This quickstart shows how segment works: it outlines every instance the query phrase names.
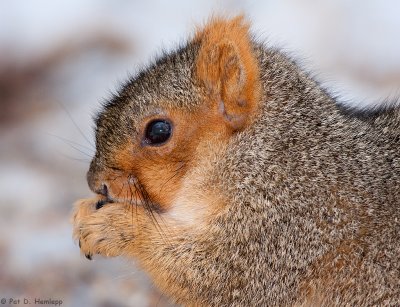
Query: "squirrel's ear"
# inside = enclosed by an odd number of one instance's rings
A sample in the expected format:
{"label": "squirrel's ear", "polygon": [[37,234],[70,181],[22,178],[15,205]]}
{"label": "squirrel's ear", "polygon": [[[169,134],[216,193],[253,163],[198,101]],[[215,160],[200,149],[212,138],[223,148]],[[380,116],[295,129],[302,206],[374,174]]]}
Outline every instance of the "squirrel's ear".
{"label": "squirrel's ear", "polygon": [[258,106],[260,94],[260,85],[258,63],[250,40],[249,29],[249,25],[245,23],[243,17],[239,16],[231,20],[214,19],[203,29],[196,34],[195,39],[200,40],[200,48],[196,62],[196,74],[199,80],[207,89],[213,102],[217,103],[217,109],[223,117],[226,123],[234,130],[240,130],[246,127],[256,112]]}

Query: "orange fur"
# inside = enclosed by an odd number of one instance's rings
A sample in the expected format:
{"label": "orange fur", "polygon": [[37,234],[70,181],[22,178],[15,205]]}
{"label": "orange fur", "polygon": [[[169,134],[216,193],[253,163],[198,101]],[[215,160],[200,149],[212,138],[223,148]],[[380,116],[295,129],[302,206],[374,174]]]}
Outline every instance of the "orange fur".
{"label": "orange fur", "polygon": [[[229,134],[225,126],[220,124],[220,116],[216,105],[211,110],[208,105],[190,113],[182,110],[168,110],[166,117],[172,120],[174,125],[173,136],[168,143],[160,147],[144,146],[140,145],[140,140],[134,140],[116,150],[114,155],[115,161],[114,163],[118,170],[106,168],[98,177],[107,183],[108,190],[113,199],[120,201],[141,204],[145,193],[150,197],[152,204],[156,205],[159,211],[164,212],[169,209],[182,185],[186,171],[192,168],[207,156],[207,152],[198,150],[198,146],[203,140],[218,139],[223,143],[228,140]],[[141,130],[143,135],[145,127],[148,123],[158,117],[148,117],[142,124]],[[144,187],[143,191],[137,188],[137,181]]]}
{"label": "orange fur", "polygon": [[231,20],[214,19],[202,30],[197,32],[195,39],[201,41],[201,46],[198,57],[197,66],[197,76],[200,81],[204,83],[214,100],[222,100],[225,105],[225,111],[229,121],[230,119],[233,130],[239,130],[247,126],[257,109],[258,102],[260,97],[260,90],[259,71],[257,61],[252,48],[249,33],[249,25],[245,23],[243,17],[239,16]]}

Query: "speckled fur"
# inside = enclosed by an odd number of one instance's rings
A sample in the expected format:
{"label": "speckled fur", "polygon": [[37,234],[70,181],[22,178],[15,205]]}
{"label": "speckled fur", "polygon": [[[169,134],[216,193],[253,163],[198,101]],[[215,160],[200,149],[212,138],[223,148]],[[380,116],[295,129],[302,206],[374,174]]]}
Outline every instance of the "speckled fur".
{"label": "speckled fur", "polygon": [[[206,223],[198,227],[176,228],[167,240],[154,230],[150,242],[134,241],[142,235],[138,233],[124,240],[112,238],[107,244],[121,250],[120,254],[137,259],[155,280],[156,284],[177,302],[186,305],[229,306],[276,306],[299,305],[366,306],[379,305],[394,306],[400,302],[400,109],[393,107],[379,112],[361,113],[338,106],[332,98],[291,60],[279,51],[253,41],[253,50],[258,60],[262,87],[262,97],[259,111],[251,126],[231,137],[227,144],[210,146],[209,154],[204,157],[209,166],[201,178],[197,178],[198,189],[205,195],[212,191],[228,201],[222,209],[206,218]],[[97,151],[92,168],[112,167],[114,151],[137,132],[136,125],[143,118],[162,108],[181,108],[193,111],[207,94],[193,75],[199,41],[192,41],[174,53],[166,55],[125,85],[122,90],[104,109],[97,119]],[[124,212],[117,208],[118,217],[113,217],[113,203],[99,210],[106,210],[107,216],[104,220],[98,216],[95,224],[100,228],[90,228],[91,234],[121,227],[120,233],[133,231],[131,227],[139,227],[141,232],[152,231],[144,214],[142,223],[133,218],[131,224],[117,222],[123,219]]]}

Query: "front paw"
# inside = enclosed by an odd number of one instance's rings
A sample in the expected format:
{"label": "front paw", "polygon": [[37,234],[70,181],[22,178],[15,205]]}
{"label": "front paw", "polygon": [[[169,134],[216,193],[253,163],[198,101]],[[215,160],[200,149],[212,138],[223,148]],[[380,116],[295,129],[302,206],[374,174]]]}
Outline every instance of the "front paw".
{"label": "front paw", "polygon": [[124,223],[118,225],[118,221],[123,222],[124,218],[128,213],[125,206],[121,204],[111,203],[109,204],[104,202],[104,199],[97,197],[96,198],[80,200],[75,205],[73,216],[73,236],[79,243],[81,251],[90,261],[93,255],[100,254],[107,257],[111,257],[120,255],[124,246],[118,237],[126,231]]}

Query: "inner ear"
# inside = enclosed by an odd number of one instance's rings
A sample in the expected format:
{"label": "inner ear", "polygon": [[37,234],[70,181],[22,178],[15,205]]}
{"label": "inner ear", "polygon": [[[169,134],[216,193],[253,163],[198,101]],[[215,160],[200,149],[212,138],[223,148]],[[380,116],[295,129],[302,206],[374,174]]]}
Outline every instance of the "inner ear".
{"label": "inner ear", "polygon": [[196,39],[200,40],[200,48],[196,64],[196,74],[199,80],[204,86],[209,94],[210,100],[218,104],[217,108],[225,123],[234,130],[240,130],[245,128],[254,116],[259,103],[259,98],[260,86],[258,65],[254,50],[251,42],[247,24],[245,24],[242,17],[238,17],[231,20],[214,19],[200,32],[197,34]]}
{"label": "inner ear", "polygon": [[246,124],[247,117],[246,114],[235,113],[231,112],[227,112],[224,101],[220,100],[219,103],[218,107],[218,111],[221,116],[224,120],[224,121],[228,123],[231,128],[235,131],[241,130]]}

